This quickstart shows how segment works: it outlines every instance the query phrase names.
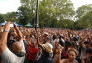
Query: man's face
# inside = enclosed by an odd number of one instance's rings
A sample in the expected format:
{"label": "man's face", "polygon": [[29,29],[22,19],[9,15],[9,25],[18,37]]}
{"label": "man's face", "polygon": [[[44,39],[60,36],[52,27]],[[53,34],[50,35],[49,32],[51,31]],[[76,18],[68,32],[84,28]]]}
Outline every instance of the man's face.
{"label": "man's face", "polygon": [[18,42],[16,42],[12,44],[12,49],[13,53],[19,57],[21,57],[25,56],[25,51],[23,50],[23,46]]}
{"label": "man's face", "polygon": [[48,38],[48,35],[44,34],[43,37],[44,42],[46,42]]}
{"label": "man's face", "polygon": [[22,49],[22,47],[20,43],[16,42],[12,44],[12,50],[15,52],[20,52]]}

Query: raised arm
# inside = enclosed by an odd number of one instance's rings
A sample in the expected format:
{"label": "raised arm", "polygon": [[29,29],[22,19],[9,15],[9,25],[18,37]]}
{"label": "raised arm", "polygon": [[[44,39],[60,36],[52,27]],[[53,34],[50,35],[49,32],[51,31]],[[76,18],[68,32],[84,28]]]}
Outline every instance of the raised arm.
{"label": "raised arm", "polygon": [[4,30],[1,35],[0,42],[0,47],[1,51],[5,50],[7,47],[7,41],[8,37],[7,39],[8,35],[8,34],[10,30],[10,22],[9,22],[5,25]]}
{"label": "raised arm", "polygon": [[61,54],[63,50],[64,46],[63,48],[60,44],[56,45],[58,46],[55,50],[55,54],[54,58],[56,58],[55,63],[61,63]]}
{"label": "raised arm", "polygon": [[17,26],[14,24],[14,29],[15,27],[16,32],[21,39],[23,37],[23,35]]}

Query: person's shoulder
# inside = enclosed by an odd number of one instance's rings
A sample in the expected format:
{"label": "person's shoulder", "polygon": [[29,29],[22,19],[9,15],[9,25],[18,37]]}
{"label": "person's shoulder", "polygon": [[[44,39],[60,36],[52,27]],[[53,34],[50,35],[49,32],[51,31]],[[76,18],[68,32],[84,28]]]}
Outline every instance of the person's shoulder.
{"label": "person's shoulder", "polygon": [[66,63],[67,61],[67,59],[63,59],[59,62],[62,63]]}
{"label": "person's shoulder", "polygon": [[78,63],[78,61],[76,60],[73,62]]}

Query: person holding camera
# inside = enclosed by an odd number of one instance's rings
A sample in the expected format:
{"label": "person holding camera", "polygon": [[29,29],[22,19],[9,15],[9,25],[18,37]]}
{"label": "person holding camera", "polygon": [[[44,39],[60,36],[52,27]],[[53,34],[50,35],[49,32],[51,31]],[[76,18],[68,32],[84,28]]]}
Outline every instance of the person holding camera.
{"label": "person holding camera", "polygon": [[23,37],[22,33],[21,33],[16,25],[14,25],[14,29],[15,29],[18,37],[19,37],[18,41],[14,41],[16,42],[12,41],[11,43],[11,47],[10,45],[11,49],[9,48],[7,44],[9,44],[9,35],[7,35],[11,32],[9,32],[11,28],[10,29],[11,25],[11,22],[8,22],[5,26],[4,31],[3,31],[1,35],[0,33],[1,38],[0,39],[0,51],[1,59],[3,63],[23,63],[25,58],[25,52],[26,54],[25,49],[23,42],[23,40],[22,35]]}

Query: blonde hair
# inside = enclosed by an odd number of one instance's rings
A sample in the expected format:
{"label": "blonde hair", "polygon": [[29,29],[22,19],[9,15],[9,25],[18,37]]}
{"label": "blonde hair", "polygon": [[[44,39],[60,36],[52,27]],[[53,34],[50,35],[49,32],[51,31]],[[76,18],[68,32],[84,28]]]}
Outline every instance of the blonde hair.
{"label": "blonde hair", "polygon": [[75,52],[75,53],[77,57],[79,53],[77,49],[73,48],[68,49],[68,52],[73,51]]}

